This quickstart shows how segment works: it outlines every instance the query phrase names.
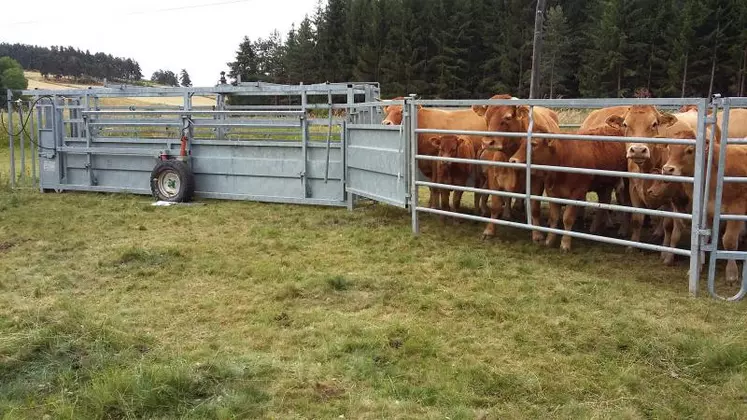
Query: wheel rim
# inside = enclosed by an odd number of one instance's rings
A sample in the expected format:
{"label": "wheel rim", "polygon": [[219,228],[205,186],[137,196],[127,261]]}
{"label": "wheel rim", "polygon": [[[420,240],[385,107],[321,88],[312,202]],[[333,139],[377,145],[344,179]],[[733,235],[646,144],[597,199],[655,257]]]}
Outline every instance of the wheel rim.
{"label": "wheel rim", "polygon": [[158,178],[158,188],[160,195],[166,198],[170,199],[178,195],[180,188],[180,179],[177,173],[171,170],[167,170],[160,174]]}

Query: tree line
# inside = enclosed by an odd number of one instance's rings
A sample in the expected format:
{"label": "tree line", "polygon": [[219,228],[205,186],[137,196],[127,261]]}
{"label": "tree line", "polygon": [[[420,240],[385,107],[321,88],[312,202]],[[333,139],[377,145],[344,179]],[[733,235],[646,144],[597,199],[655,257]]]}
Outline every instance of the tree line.
{"label": "tree line", "polygon": [[[328,0],[318,3],[315,13],[290,28],[284,37],[276,30],[266,37],[253,40],[246,37],[240,42],[234,61],[228,63],[230,78],[295,84],[304,83],[359,81],[379,81],[386,97],[415,93],[428,97],[453,98],[488,97],[498,92],[528,97],[530,79],[535,2],[523,0]],[[544,46],[542,51],[540,93],[542,97],[624,97],[635,96],[678,97],[709,96],[713,93],[744,96],[747,92],[747,0],[549,0],[544,23]]]}
{"label": "tree line", "polygon": [[155,83],[162,85],[169,86],[180,86],[187,87],[192,86],[191,79],[186,69],[182,69],[179,75],[170,70],[165,70],[159,69],[153,73],[150,80]]}
{"label": "tree line", "polygon": [[88,79],[99,80],[107,79],[117,81],[139,81],[143,77],[139,63],[131,58],[114,57],[110,54],[99,52],[93,54],[89,51],[82,51],[73,47],[53,46],[48,48],[23,44],[16,44],[0,43],[0,56],[8,56],[19,62],[23,68],[38,71],[45,77],[64,77],[73,78],[80,81],[84,81]]}

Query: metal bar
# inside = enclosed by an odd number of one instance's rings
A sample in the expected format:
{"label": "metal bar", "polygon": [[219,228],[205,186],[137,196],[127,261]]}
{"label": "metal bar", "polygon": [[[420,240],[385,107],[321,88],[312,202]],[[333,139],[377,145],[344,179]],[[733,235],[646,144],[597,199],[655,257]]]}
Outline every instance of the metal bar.
{"label": "metal bar", "polygon": [[[723,180],[724,183],[747,183],[747,177],[724,177]],[[731,142],[728,143],[731,144]]]}
{"label": "metal bar", "polygon": [[304,111],[296,110],[210,110],[100,110],[96,111],[83,111],[83,115],[172,115],[282,115],[295,116],[302,115]]}
{"label": "metal bar", "polygon": [[182,126],[181,122],[129,122],[107,121],[95,121],[93,122],[89,122],[89,126],[99,126],[103,125],[110,126],[158,126],[167,126],[180,127]]}
{"label": "metal bar", "polygon": [[700,98],[598,98],[596,99],[498,99],[476,100],[427,100],[421,99],[416,101],[416,105],[421,105],[425,107],[437,107],[441,106],[448,107],[469,107],[473,105],[529,105],[559,108],[599,108],[611,106],[622,106],[645,105],[678,107],[684,105],[690,105],[706,99]]}
{"label": "metal bar", "polygon": [[347,132],[345,122],[342,122],[341,130],[340,143],[336,145],[341,149],[340,156],[342,169],[341,174],[341,181],[340,185],[341,189],[340,194],[341,200],[346,201],[346,188],[348,180],[347,161],[346,151],[347,149]]}
{"label": "metal bar", "polygon": [[[83,116],[84,125],[83,129],[86,137],[86,147],[90,149],[92,146],[92,133],[90,128],[88,125],[89,119],[88,115],[84,113]],[[93,160],[92,153],[88,153],[86,158],[87,162],[87,169],[89,176],[89,185],[93,186],[93,185],[97,184],[95,182],[93,170]],[[85,109],[88,110],[90,103],[90,96],[86,94],[84,101]]]}
{"label": "metal bar", "polygon": [[[530,200],[552,203],[615,211],[621,211],[631,213],[638,213],[651,216],[660,217],[674,218],[686,220],[691,220],[691,214],[625,206],[577,200],[559,198],[540,195],[529,195]],[[512,198],[521,199],[527,199],[526,193],[516,193],[512,192],[491,190],[479,188],[458,186],[447,184],[442,184],[424,181],[415,181],[418,186],[448,189],[458,191],[468,192]]]}
{"label": "metal bar", "polygon": [[301,106],[304,110],[304,114],[300,116],[301,130],[301,138],[302,148],[301,152],[302,156],[302,166],[300,175],[303,189],[303,198],[308,198],[308,183],[307,179],[308,163],[308,115],[306,111],[306,107],[308,99],[306,91],[301,94]]}
{"label": "metal bar", "polygon": [[723,221],[740,221],[747,222],[747,215],[742,215],[726,214],[722,214],[719,218]]}
{"label": "metal bar", "polygon": [[15,147],[14,143],[13,122],[13,109],[12,102],[13,92],[9,89],[7,89],[7,99],[8,121],[9,148],[10,152],[10,184],[11,188],[15,188],[16,179],[15,174]]}
{"label": "metal bar", "polygon": [[629,246],[652,251],[663,252],[667,252],[683,256],[690,256],[691,251],[682,249],[631,241],[584,233],[559,229],[555,229],[541,226],[529,226],[525,224],[501,219],[495,219],[467,214],[458,213],[422,207],[416,207],[417,211],[465,219],[480,222],[491,223],[505,226],[538,231],[546,233],[554,233],[558,235],[566,235],[576,238],[616,245]]}
{"label": "metal bar", "polygon": [[524,140],[526,147],[525,184],[525,191],[526,197],[525,201],[527,224],[532,227],[531,202],[531,171],[531,158],[532,152],[531,141],[533,133],[534,123],[534,114],[533,116],[534,106],[529,106],[529,119],[526,140]]}
{"label": "metal bar", "polygon": [[35,110],[31,107],[31,101],[29,105],[30,118],[30,122],[32,128],[29,135],[31,136],[30,141],[31,163],[31,171],[32,185],[35,186],[37,182],[36,161],[38,158],[38,151],[35,144],[39,142],[39,132],[38,130],[41,125],[41,118],[37,118],[39,123],[39,126],[36,125],[36,120],[34,117],[34,111],[40,116],[40,107]]}
{"label": "metal bar", "polygon": [[20,156],[20,170],[19,181],[25,181],[26,158],[25,155],[25,131],[23,111],[23,104],[19,99],[18,104],[18,113],[20,129],[19,132]]}
{"label": "metal bar", "polygon": [[[406,141],[410,142],[409,146],[410,154],[410,189],[411,189],[409,202],[411,213],[411,217],[412,231],[415,236],[419,235],[419,220],[417,210],[419,203],[419,193],[417,181],[419,170],[417,159],[418,153],[418,134],[416,133],[418,126],[418,110],[414,103],[414,97],[411,97],[407,104],[407,115],[403,121],[410,125],[403,127],[407,131],[403,131]],[[406,109],[403,106],[403,112]]]}
{"label": "metal bar", "polygon": [[[595,141],[605,141],[610,142],[633,143],[669,144],[680,145],[695,145],[697,140],[689,139],[639,137],[607,136],[553,133],[534,133],[533,136],[538,138],[568,140]],[[522,132],[473,131],[421,128],[415,131],[421,134],[466,135],[488,137],[499,137],[522,138],[527,134]]]}
{"label": "metal bar", "polygon": [[[719,146],[719,151],[715,190],[711,232],[712,251],[710,255],[707,282],[709,294],[713,297],[723,299],[715,290],[715,276],[717,256],[719,248],[718,244],[720,228],[721,214],[721,209],[723,194],[723,183],[724,179],[726,158],[728,147],[728,136],[722,139],[722,143]],[[728,126],[730,114],[730,103],[727,101],[722,101],[724,114],[722,122],[722,129],[727,129],[721,133],[728,133]],[[704,208],[709,209],[708,203],[704,203]],[[693,196],[693,202],[698,202],[695,198],[700,198]],[[696,166],[698,163],[698,157],[696,152]]]}
{"label": "metal bar", "polygon": [[707,104],[704,99],[697,103],[698,113],[696,139],[695,173],[692,180],[693,184],[692,217],[691,221],[690,268],[688,275],[688,285],[689,293],[693,296],[697,296],[701,265],[700,260],[701,243],[700,236],[703,231],[701,221],[702,221],[701,214],[704,208],[702,201],[704,185],[704,178],[705,172],[702,167],[704,156],[704,152],[706,133]]}
{"label": "metal bar", "polygon": [[325,173],[324,182],[327,183],[329,170],[330,152],[330,146],[332,134],[332,96],[331,91],[328,95],[329,110],[328,111],[328,128],[326,146],[327,144],[326,151],[326,158]]}
{"label": "metal bar", "polygon": [[[531,169],[559,172],[616,177],[658,180],[672,182],[676,182],[693,183],[693,177],[650,174],[593,169],[532,164]],[[498,161],[482,160],[444,157],[425,155],[417,155],[416,159],[420,160],[441,161],[503,167],[518,169],[526,169],[527,163],[514,163]]]}

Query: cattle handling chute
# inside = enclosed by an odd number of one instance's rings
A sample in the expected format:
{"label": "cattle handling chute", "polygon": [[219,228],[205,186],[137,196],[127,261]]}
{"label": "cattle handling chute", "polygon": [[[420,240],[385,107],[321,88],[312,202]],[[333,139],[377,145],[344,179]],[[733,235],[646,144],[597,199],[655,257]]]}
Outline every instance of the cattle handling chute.
{"label": "cattle handling chute", "polygon": [[[676,256],[688,258],[688,290],[695,296],[705,264],[708,290],[716,299],[741,300],[747,292],[747,268],[738,269],[737,261],[747,261],[747,253],[738,249],[747,214],[747,140],[740,130],[746,123],[747,98],[565,99],[517,99],[509,93],[478,100],[424,100],[413,95],[382,101],[378,83],[329,83],[310,85],[277,85],[258,82],[200,88],[140,88],[124,86],[61,91],[23,91],[23,102],[8,101],[12,184],[18,187],[33,186],[42,191],[85,191],[148,194],[163,202],[210,198],[349,207],[362,198],[410,210],[413,234],[419,234],[422,213],[434,214],[444,221],[463,219],[486,224],[482,237],[488,240],[501,226],[530,230],[530,241],[569,250],[575,238],[661,253],[662,263],[672,265]],[[726,259],[725,282],[741,284],[735,295],[725,299],[716,292],[716,262]],[[594,109],[580,125],[560,124],[559,109]],[[25,167],[15,168],[15,140],[33,156],[30,180]],[[176,97],[184,100],[181,106],[149,105],[137,101],[143,97]],[[586,209],[594,212],[593,224],[585,229],[582,214]],[[641,240],[648,219],[656,241]],[[195,97],[211,98],[213,105],[192,105]],[[474,195],[474,202],[462,207],[463,193]],[[617,218],[619,231],[611,232]],[[689,233],[689,243],[680,240]]]}

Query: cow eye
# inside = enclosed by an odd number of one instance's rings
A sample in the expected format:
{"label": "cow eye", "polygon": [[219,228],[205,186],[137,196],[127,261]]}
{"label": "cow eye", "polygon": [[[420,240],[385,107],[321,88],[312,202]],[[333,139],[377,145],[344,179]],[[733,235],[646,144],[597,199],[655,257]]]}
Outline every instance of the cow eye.
{"label": "cow eye", "polygon": [[627,128],[628,126],[629,125],[625,122],[623,122],[622,125],[622,127]]}
{"label": "cow eye", "polygon": [[656,122],[653,122],[652,127],[654,128],[658,127],[659,124],[658,121],[654,121]]}
{"label": "cow eye", "polygon": [[688,154],[688,155],[693,153],[693,149],[690,145],[690,147],[686,148],[686,154]]}

